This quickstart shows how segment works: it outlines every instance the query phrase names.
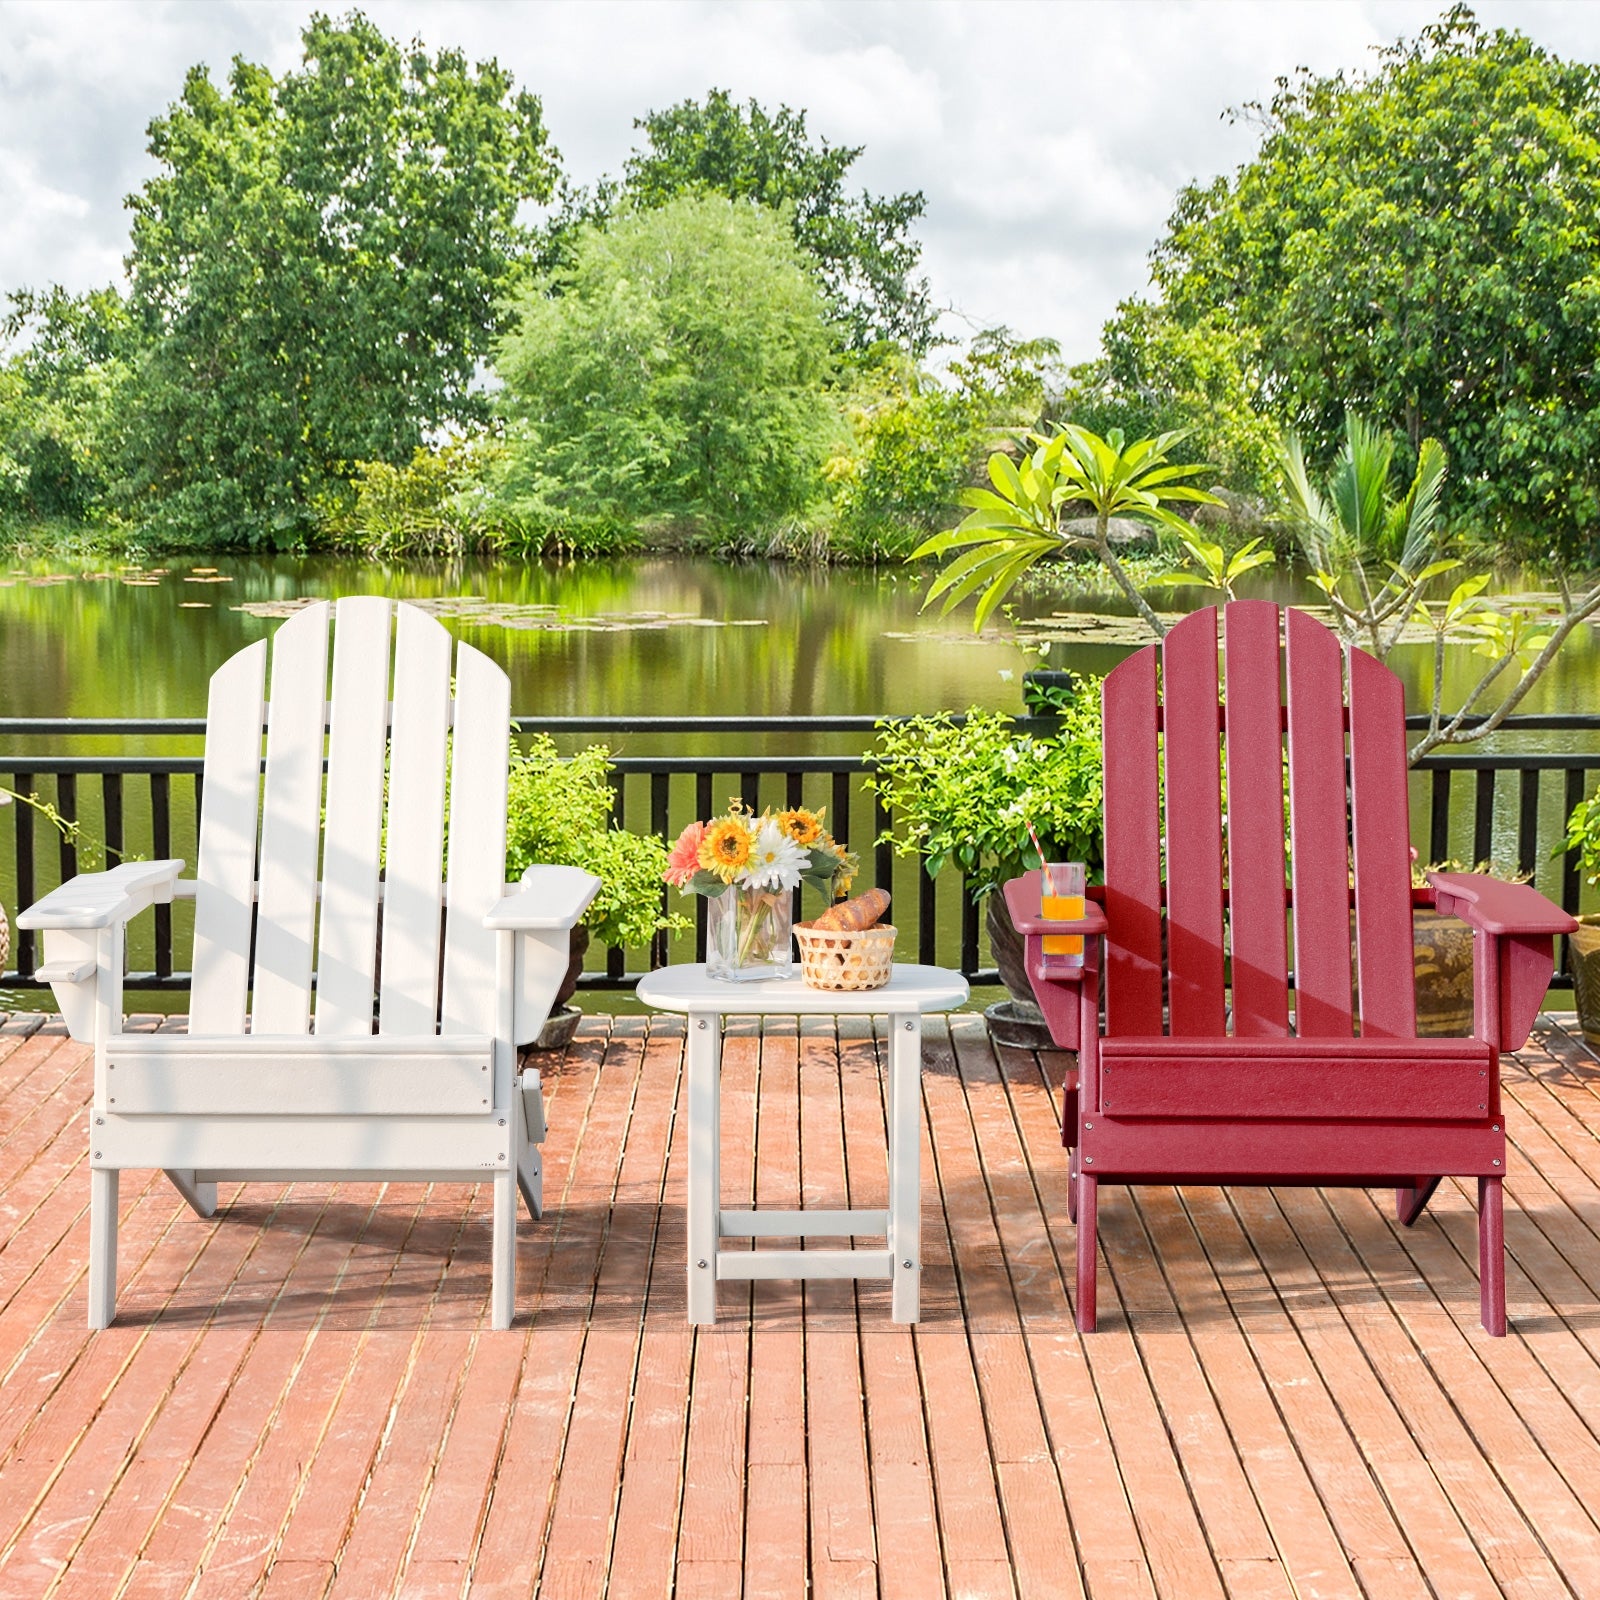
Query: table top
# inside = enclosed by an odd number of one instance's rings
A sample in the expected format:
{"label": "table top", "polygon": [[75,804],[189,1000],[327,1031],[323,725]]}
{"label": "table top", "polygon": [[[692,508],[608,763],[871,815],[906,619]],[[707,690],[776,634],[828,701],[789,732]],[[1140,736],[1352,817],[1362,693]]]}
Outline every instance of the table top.
{"label": "table top", "polygon": [[801,977],[736,982],[709,977],[704,964],[674,965],[652,971],[640,979],[637,992],[640,1001],[665,1011],[729,1015],[802,1014],[903,1014],[949,1010],[964,1003],[970,994],[967,982],[959,973],[936,966],[894,964],[889,983],[879,988],[857,991],[833,991],[808,987]]}

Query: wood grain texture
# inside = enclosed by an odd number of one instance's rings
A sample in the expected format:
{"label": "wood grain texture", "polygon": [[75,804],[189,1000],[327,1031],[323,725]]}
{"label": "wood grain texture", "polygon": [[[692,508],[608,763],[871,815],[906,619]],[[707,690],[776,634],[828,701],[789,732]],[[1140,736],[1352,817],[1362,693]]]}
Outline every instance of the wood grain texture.
{"label": "wood grain texture", "polygon": [[1227,853],[1233,1030],[1238,1037],[1279,1036],[1288,1033],[1284,759],[1281,694],[1280,611],[1272,602],[1248,601],[1232,603],[1225,612],[1225,737],[1227,800]]}
{"label": "wood grain texture", "polygon": [[1166,854],[1168,1031],[1174,1036],[1217,1037],[1225,1032],[1221,806],[1218,728],[1218,648],[1216,607],[1207,607],[1188,616],[1170,630],[1162,643],[1161,695],[1164,721],[1164,806]]}
{"label": "wood grain texture", "polygon": [[[1501,1070],[1512,1155],[1507,1208],[1509,1338],[1485,1339],[1461,1288],[1476,1266],[1474,1186],[1448,1179],[1414,1228],[1397,1226],[1388,1191],[1150,1186],[1100,1189],[1101,1332],[1077,1336],[1059,1121],[1066,1058],[992,1047],[978,1018],[928,1019],[924,1073],[924,1322],[895,1327],[886,1283],[722,1284],[717,1325],[696,1335],[684,1321],[683,1018],[593,1018],[546,1068],[548,1215],[521,1238],[522,1320],[505,1335],[487,1331],[489,1185],[271,1184],[224,1191],[217,1219],[196,1219],[157,1174],[124,1178],[120,1317],[104,1334],[83,1331],[88,1051],[46,1026],[0,1019],[0,1206],[10,1225],[0,1269],[0,1593],[61,1599],[224,1595],[794,1595],[1084,1597],[1588,1595],[1600,1589],[1600,1525],[1590,1487],[1600,1476],[1600,1062],[1571,1028],[1548,1020]],[[887,1041],[879,1022],[736,1022],[725,1055],[724,1197],[730,1205],[882,1205]]]}
{"label": "wood grain texture", "polygon": [[1295,978],[1295,1031],[1302,1037],[1349,1037],[1353,1032],[1350,948],[1350,895],[1346,790],[1343,673],[1337,642],[1325,628],[1304,613],[1290,609],[1286,621],[1287,720]]}
{"label": "wood grain texture", "polygon": [[1103,721],[1108,733],[1104,746],[1104,780],[1106,913],[1110,927],[1106,945],[1105,993],[1108,1034],[1150,1035],[1163,1032],[1161,805],[1157,736],[1157,649],[1152,645],[1124,661],[1105,678],[1102,690]]}

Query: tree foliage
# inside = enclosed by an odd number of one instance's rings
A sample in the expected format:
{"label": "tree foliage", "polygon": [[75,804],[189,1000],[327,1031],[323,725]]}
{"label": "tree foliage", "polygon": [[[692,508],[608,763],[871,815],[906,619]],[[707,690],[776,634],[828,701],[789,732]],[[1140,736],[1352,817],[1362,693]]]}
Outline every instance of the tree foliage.
{"label": "tree foliage", "polygon": [[1060,414],[1101,435],[1116,427],[1130,438],[1182,431],[1185,436],[1172,457],[1179,462],[1211,462],[1216,483],[1257,499],[1271,496],[1277,478],[1280,426],[1265,411],[1257,377],[1253,335],[1211,315],[1186,325],[1162,306],[1136,300],[1125,302],[1104,329],[1102,355],[1073,369],[1060,403]]}
{"label": "tree foliage", "polygon": [[303,31],[303,67],[276,79],[264,68],[236,57],[224,89],[194,67],[176,104],[149,125],[149,149],[161,168],[130,201],[132,307],[148,345],[130,385],[130,473],[133,504],[176,543],[285,542],[304,533],[316,495],[358,460],[404,463],[427,432],[475,417],[483,406],[470,384],[500,322],[499,297],[523,235],[515,220],[520,202],[549,197],[554,167],[537,102],[492,61],[471,66],[458,51],[398,46],[357,12],[337,23],[316,13]]}
{"label": "tree foliage", "polygon": [[502,491],[525,515],[630,524],[647,517],[697,522],[714,531],[760,529],[799,512],[819,492],[819,466],[836,416],[823,391],[832,350],[818,294],[797,253],[784,217],[746,202],[698,193],[582,229],[570,270],[531,283],[514,301],[515,324],[495,356],[510,416]]}
{"label": "tree foliage", "polygon": [[74,296],[57,285],[44,291],[18,290],[9,294],[9,312],[0,322],[0,334],[12,351],[0,364],[0,511],[27,518],[91,520],[101,512],[111,483],[111,461],[125,419],[121,393],[129,370],[130,326],[126,306],[113,288]]}
{"label": "tree foliage", "polygon": [[691,99],[636,120],[645,144],[628,158],[620,182],[600,185],[593,196],[574,197],[568,214],[602,222],[616,207],[655,208],[687,193],[712,192],[786,211],[796,243],[813,265],[844,347],[859,352],[886,341],[920,357],[931,345],[934,317],[926,280],[916,275],[921,248],[909,232],[926,207],[920,191],[886,196],[846,192],[846,178],[863,148],[834,145],[808,135],[805,114],[782,106],[772,115],[753,100],[740,107],[725,90],[712,89],[702,104]]}
{"label": "tree foliage", "polygon": [[[1092,551],[1154,635],[1160,639],[1167,629],[1128,575],[1111,544],[1111,522],[1116,519],[1130,520],[1186,538],[1193,530],[1172,506],[1216,504],[1216,498],[1190,481],[1208,473],[1207,463],[1177,463],[1172,453],[1183,437],[1173,432],[1127,443],[1116,429],[1104,438],[1074,424],[1066,424],[1052,435],[1029,434],[1027,455],[1015,462],[1004,449],[989,455],[988,474],[992,487],[967,489],[959,498],[971,511],[957,528],[929,539],[912,554],[951,556],[928,591],[924,607],[943,596],[943,614],[975,595],[974,631],[979,630],[1022,574],[1041,560],[1073,550]],[[1079,532],[1074,525],[1084,509],[1092,516],[1092,531]]]}
{"label": "tree foliage", "polygon": [[1248,335],[1247,365],[1269,410],[1306,437],[1314,455],[1332,451],[1348,404],[1405,435],[1413,452],[1429,435],[1442,440],[1453,464],[1451,503],[1498,539],[1569,559],[1593,558],[1600,517],[1600,242],[1600,68],[1560,60],[1513,31],[1484,32],[1460,5],[1437,24],[1385,52],[1375,73],[1282,79],[1270,104],[1245,108],[1265,130],[1258,155],[1229,178],[1185,189],[1153,258],[1155,280],[1171,316],[1181,328],[1230,327]]}
{"label": "tree foliage", "polygon": [[914,543],[951,524],[951,511],[961,490],[974,482],[998,436],[1018,434],[1038,424],[1057,373],[1058,346],[1051,340],[1020,340],[1003,327],[976,334],[965,354],[948,362],[948,382],[938,382],[906,358],[864,369],[845,409],[853,438],[824,465],[836,504],[835,542],[857,555],[906,555]]}
{"label": "tree foliage", "polygon": [[[1432,637],[1433,685],[1427,730],[1409,751],[1413,763],[1441,744],[1469,743],[1494,733],[1521,703],[1573,633],[1600,612],[1600,580],[1576,591],[1562,573],[1554,602],[1542,597],[1526,601],[1487,598],[1488,573],[1459,577],[1464,562],[1441,552],[1445,538],[1439,512],[1449,465],[1443,448],[1432,438],[1422,440],[1410,485],[1395,496],[1396,440],[1350,412],[1339,451],[1321,482],[1311,477],[1298,436],[1286,438],[1283,455],[1283,501],[1314,581],[1326,592],[1335,625],[1346,640],[1383,659],[1402,638]],[[1464,643],[1486,664],[1453,713],[1444,712],[1445,650],[1448,642]],[[1450,574],[1454,586],[1443,600],[1424,599],[1433,580]]]}

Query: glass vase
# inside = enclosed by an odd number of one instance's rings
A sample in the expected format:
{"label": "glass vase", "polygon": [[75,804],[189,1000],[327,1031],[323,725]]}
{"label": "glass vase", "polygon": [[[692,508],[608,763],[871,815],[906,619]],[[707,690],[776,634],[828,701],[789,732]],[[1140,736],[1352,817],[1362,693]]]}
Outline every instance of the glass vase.
{"label": "glass vase", "polygon": [[731,888],[707,899],[707,975],[727,981],[751,981],[769,978],[790,978],[795,974],[791,933],[792,896],[789,892]]}

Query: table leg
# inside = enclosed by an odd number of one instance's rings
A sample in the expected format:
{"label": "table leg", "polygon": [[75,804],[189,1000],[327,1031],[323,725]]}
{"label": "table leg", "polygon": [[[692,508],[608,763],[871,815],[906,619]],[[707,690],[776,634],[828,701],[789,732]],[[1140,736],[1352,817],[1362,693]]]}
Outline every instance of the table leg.
{"label": "table leg", "polygon": [[892,1251],[892,1317],[896,1323],[914,1323],[920,1319],[920,1183],[921,1105],[920,1097],[921,1015],[892,1017],[889,1058],[890,1084],[889,1240]]}
{"label": "table leg", "polygon": [[688,1020],[687,1063],[688,1082],[687,1309],[690,1324],[714,1323],[716,1313],[716,1263],[719,1238],[718,1213],[720,1202],[720,1017],[691,1014]]}

